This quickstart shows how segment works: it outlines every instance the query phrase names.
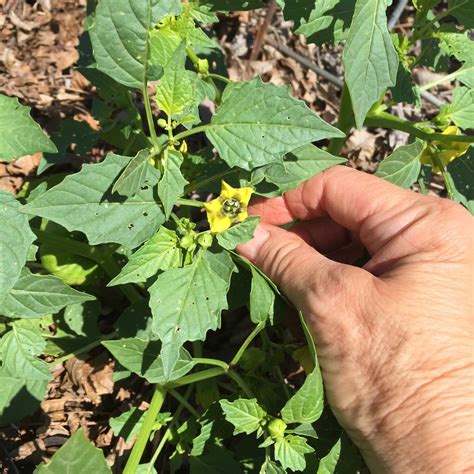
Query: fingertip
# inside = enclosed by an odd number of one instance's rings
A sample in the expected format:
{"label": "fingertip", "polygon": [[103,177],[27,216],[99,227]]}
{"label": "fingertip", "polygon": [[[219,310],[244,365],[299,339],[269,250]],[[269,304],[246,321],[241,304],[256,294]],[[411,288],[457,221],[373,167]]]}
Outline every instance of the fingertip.
{"label": "fingertip", "polygon": [[236,249],[239,254],[250,261],[254,262],[262,246],[263,246],[270,236],[270,229],[268,229],[269,225],[264,224],[260,223],[256,228],[253,238],[247,243],[238,245]]}

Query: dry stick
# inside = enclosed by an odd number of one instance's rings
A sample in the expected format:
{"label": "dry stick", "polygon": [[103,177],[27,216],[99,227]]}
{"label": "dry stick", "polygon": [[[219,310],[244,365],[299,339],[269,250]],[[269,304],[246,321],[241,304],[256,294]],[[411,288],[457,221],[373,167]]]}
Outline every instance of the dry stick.
{"label": "dry stick", "polygon": [[275,0],[271,0],[271,1],[267,9],[265,20],[262,27],[258,30],[254,46],[250,57],[248,62],[247,69],[249,68],[251,63],[258,59],[259,55],[267,33],[277,9],[277,5]]}
{"label": "dry stick", "polygon": [[[303,56],[289,48],[276,42],[276,41],[269,39],[267,43],[282,53],[294,59],[317,74],[323,77],[341,90],[343,87],[343,81],[331,73],[321,68],[315,64],[309,59]],[[439,107],[445,103],[426,91],[420,92],[422,98],[429,102],[437,107]]]}
{"label": "dry stick", "polygon": [[398,4],[394,10],[390,19],[388,23],[388,29],[391,30],[395,27],[399,20],[404,10],[408,3],[408,0],[399,0]]}

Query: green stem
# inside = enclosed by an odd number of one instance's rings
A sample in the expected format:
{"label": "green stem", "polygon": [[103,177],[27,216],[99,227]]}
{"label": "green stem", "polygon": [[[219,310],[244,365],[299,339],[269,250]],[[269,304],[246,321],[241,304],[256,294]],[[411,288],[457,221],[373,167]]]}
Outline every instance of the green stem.
{"label": "green stem", "polygon": [[224,76],[217,74],[212,73],[208,73],[205,78],[209,78],[213,79],[218,80],[227,84],[229,84],[233,82],[228,78]]}
{"label": "green stem", "polygon": [[452,186],[451,180],[449,175],[440,159],[437,155],[436,153],[431,153],[431,155],[439,169],[442,175],[445,184],[449,199],[454,200],[455,200],[455,192]]}
{"label": "green stem", "polygon": [[[182,411],[184,407],[181,402],[178,407],[175,411],[171,422],[163,436],[149,463],[149,467],[153,467],[160,454],[167,442],[171,435],[172,430],[178,421]],[[192,393],[193,387],[189,386],[183,398],[187,401]],[[151,470],[147,469],[147,474],[149,474]]]}
{"label": "green stem", "polygon": [[193,384],[200,381],[210,379],[224,374],[227,372],[223,368],[218,367],[214,368],[208,369],[196,373],[184,376],[177,380],[172,382],[167,386],[170,388],[175,388],[188,385]]}
{"label": "green stem", "polygon": [[332,154],[339,155],[347,139],[348,134],[355,123],[354,115],[352,105],[350,94],[346,83],[344,83],[341,99],[340,111],[338,121],[336,125],[347,137],[341,138],[333,138],[330,142],[327,151]]}
{"label": "green stem", "polygon": [[183,406],[196,418],[200,418],[200,414],[177,390],[173,389],[169,389],[169,394],[171,395]]}
{"label": "green stem", "polygon": [[474,136],[460,135],[447,135],[439,133],[427,133],[417,127],[418,123],[408,121],[397,117],[383,111],[379,111],[370,116],[369,115],[365,121],[365,126],[372,126],[400,130],[428,142],[434,141],[448,143],[457,142],[470,143],[474,143]]}
{"label": "green stem", "polygon": [[134,445],[130,456],[124,469],[123,474],[135,474],[153,429],[157,416],[159,413],[166,397],[166,389],[160,385],[157,384],[149,407],[146,413],[144,421]]}
{"label": "green stem", "polygon": [[191,207],[195,207],[200,208],[204,207],[204,202],[193,200],[181,198],[176,201],[177,206],[178,205],[181,205]]}
{"label": "green stem", "polygon": [[146,85],[142,90],[143,97],[145,108],[146,116],[151,138],[154,146],[156,150],[161,149],[159,144],[158,139],[156,132],[153,116],[150,100],[148,93]]}
{"label": "green stem", "polygon": [[201,358],[193,358],[193,362],[197,364],[210,365],[220,367],[226,371],[229,370],[230,366],[225,362],[217,359]]}
{"label": "green stem", "polygon": [[452,73],[442,77],[440,79],[427,83],[422,86],[418,87],[422,91],[426,91],[444,83],[451,82],[457,78],[457,77],[467,71],[459,69],[458,70]]}
{"label": "green stem", "polygon": [[191,129],[178,134],[174,136],[174,142],[177,142],[183,139],[188,137],[199,133],[204,132],[210,128],[210,125],[203,125],[201,126],[195,127]]}
{"label": "green stem", "polygon": [[100,339],[93,342],[85,346],[54,360],[53,362],[49,363],[49,367],[53,367],[66,361],[72,358],[88,352],[95,348],[101,346],[102,342],[116,338],[119,335],[115,332],[105,335]]}
{"label": "green stem", "polygon": [[265,322],[260,322],[253,330],[243,343],[234,357],[230,363],[230,366],[234,366],[237,365],[245,351],[251,343],[264,328],[265,326]]}
{"label": "green stem", "polygon": [[245,395],[250,398],[254,398],[255,396],[244,380],[242,379],[238,373],[232,370],[227,371],[227,376],[233,380],[242,390]]}
{"label": "green stem", "polygon": [[227,170],[214,176],[207,178],[201,181],[196,181],[192,182],[188,185],[186,187],[184,191],[186,193],[193,191],[199,190],[211,183],[222,179],[228,176],[236,173],[240,171],[239,169],[230,169],[232,170]]}

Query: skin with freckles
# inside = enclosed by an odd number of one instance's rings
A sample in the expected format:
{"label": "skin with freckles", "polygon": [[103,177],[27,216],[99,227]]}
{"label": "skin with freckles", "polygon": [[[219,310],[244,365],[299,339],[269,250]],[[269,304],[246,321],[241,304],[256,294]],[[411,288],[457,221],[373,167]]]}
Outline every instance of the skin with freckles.
{"label": "skin with freckles", "polygon": [[[254,202],[250,209],[251,214],[260,215],[262,219],[253,240],[238,249],[241,255],[252,261],[277,283],[297,308],[303,312],[316,343],[329,403],[339,421],[360,449],[371,471],[383,473],[461,473],[474,471],[474,220],[464,208],[447,200],[419,195],[399,188],[375,177],[344,167],[335,167],[318,175],[282,197]],[[367,248],[371,258],[363,269],[350,265]],[[299,221],[289,232],[278,227],[295,220]]]}

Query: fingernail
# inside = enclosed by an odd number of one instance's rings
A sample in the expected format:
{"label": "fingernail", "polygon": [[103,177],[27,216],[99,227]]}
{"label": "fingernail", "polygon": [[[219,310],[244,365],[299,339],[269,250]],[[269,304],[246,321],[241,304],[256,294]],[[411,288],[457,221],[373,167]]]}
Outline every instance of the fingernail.
{"label": "fingernail", "polygon": [[260,250],[263,244],[266,242],[270,235],[270,232],[260,225],[256,228],[253,239],[246,243],[247,244],[242,244],[237,247],[237,250],[239,254],[251,261],[255,261]]}

